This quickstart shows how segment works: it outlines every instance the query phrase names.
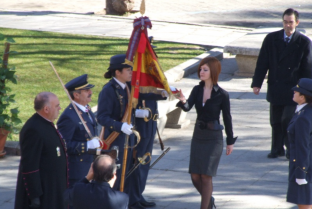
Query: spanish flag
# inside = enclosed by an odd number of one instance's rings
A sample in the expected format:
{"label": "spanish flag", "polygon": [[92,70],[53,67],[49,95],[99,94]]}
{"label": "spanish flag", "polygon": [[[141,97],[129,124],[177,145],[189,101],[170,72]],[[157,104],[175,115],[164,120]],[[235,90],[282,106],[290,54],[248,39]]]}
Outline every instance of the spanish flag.
{"label": "spanish flag", "polygon": [[148,17],[141,17],[134,20],[134,28],[130,40],[126,56],[126,64],[133,66],[133,72],[131,86],[132,86],[131,91],[132,107],[136,107],[138,102],[139,92],[144,93],[156,92],[158,88],[166,90],[169,93],[171,93],[169,85],[167,80],[161,67],[159,63],[156,55],[148,39],[147,28],[152,28],[151,22]]}

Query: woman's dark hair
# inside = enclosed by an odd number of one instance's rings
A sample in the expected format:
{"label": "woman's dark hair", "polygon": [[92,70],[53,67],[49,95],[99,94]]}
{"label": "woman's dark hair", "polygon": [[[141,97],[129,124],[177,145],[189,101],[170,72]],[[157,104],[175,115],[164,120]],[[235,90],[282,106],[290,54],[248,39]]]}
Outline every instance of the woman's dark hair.
{"label": "woman's dark hair", "polygon": [[[115,160],[110,157],[112,156],[106,155],[101,155],[97,157],[94,162],[93,165],[94,180],[100,182],[109,182],[113,177],[115,173],[117,168],[116,165]],[[105,162],[102,162],[101,159],[103,158],[107,158]]]}
{"label": "woman's dark hair", "polygon": [[299,92],[299,96],[300,95],[304,96],[306,103],[311,104],[312,104],[312,96],[306,95]]}
{"label": "woman's dark hair", "polygon": [[221,64],[219,60],[214,57],[207,57],[203,59],[202,59],[199,65],[198,70],[198,77],[200,78],[201,65],[202,66],[206,64],[209,67],[210,71],[210,76],[212,81],[214,85],[216,85],[218,81],[218,77],[221,71]]}
{"label": "woman's dark hair", "polygon": [[111,69],[109,70],[104,74],[104,78],[108,78],[106,79],[111,78],[116,76],[116,70],[120,71],[122,74],[122,70],[124,69]]}

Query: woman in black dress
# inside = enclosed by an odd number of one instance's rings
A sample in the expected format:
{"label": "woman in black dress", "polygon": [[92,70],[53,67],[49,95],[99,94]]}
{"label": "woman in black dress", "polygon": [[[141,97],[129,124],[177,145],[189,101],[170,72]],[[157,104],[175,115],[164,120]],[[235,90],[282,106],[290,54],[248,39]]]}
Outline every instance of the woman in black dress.
{"label": "woman in black dress", "polygon": [[289,180],[287,196],[287,201],[298,205],[299,209],[312,209],[312,79],[302,78],[299,82],[297,86],[293,88],[294,92],[293,100],[298,104],[294,115],[288,126],[288,131],[290,147],[289,172]]}
{"label": "woman in black dress", "polygon": [[198,76],[201,81],[198,85],[194,87],[187,101],[180,90],[180,97],[177,98],[181,101],[176,105],[186,111],[188,111],[195,105],[197,116],[191,144],[189,171],[194,186],[201,195],[201,209],[212,208],[213,202],[212,194],[213,188],[212,179],[216,174],[223,148],[223,136],[222,132],[223,128],[219,121],[220,112],[222,111],[224,124],[227,137],[226,140],[227,144],[226,151],[226,155],[230,155],[232,153],[234,144],[237,137],[233,138],[232,124],[232,120],[230,112],[230,103],[228,93],[217,84],[218,78],[221,71],[221,64],[215,57],[208,57],[201,60],[198,70]]}

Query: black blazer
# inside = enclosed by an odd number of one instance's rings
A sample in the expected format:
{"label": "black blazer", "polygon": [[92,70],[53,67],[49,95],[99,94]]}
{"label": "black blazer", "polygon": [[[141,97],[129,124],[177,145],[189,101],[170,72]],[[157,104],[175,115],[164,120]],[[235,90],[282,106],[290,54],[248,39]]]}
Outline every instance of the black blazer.
{"label": "black blazer", "polygon": [[293,91],[290,89],[297,84],[300,78],[312,78],[312,48],[310,39],[296,30],[287,47],[284,40],[284,30],[274,32],[270,33],[265,37],[259,55],[251,87],[261,87],[267,71],[269,71],[268,78],[268,82],[267,101],[276,105],[295,105],[292,99],[293,97]]}
{"label": "black blazer", "polygon": [[89,183],[87,179],[83,178],[80,182],[75,183],[73,187],[68,189],[64,192],[64,199],[67,204],[72,205],[76,209],[128,209],[129,198],[127,194],[113,189],[110,186],[107,182],[95,182]]}
{"label": "black blazer", "polygon": [[232,123],[232,119],[230,111],[230,105],[229,94],[225,90],[221,88],[217,85],[214,86],[211,93],[211,98],[207,100],[204,106],[202,105],[203,101],[203,92],[204,82],[200,82],[200,85],[195,86],[192,91],[186,103],[178,102],[176,106],[181,108],[184,111],[189,111],[193,106],[195,104],[197,115],[197,120],[206,122],[213,121],[217,120],[219,123],[219,117],[222,109],[222,111],[224,124],[227,137],[226,142],[227,140],[227,145],[231,145],[235,143],[237,136],[235,139],[233,136]]}

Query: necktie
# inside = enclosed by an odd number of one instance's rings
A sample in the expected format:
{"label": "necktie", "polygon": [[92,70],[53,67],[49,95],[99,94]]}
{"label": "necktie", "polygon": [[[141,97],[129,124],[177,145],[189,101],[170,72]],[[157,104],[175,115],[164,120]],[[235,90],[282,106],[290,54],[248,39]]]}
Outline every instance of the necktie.
{"label": "necktie", "polygon": [[93,121],[91,115],[90,116],[89,111],[86,107],[85,111],[88,115],[92,123],[93,123]]}
{"label": "necktie", "polygon": [[288,37],[286,37],[285,40],[286,45],[288,45],[288,44],[290,40],[290,38]]}

